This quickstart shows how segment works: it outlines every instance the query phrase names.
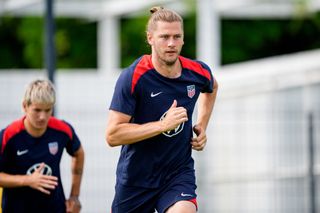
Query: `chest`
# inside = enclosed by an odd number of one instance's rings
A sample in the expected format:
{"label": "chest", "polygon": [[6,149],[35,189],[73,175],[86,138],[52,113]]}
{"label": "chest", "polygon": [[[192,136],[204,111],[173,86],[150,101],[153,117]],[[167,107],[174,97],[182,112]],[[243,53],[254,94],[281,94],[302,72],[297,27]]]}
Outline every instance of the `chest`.
{"label": "chest", "polygon": [[31,167],[43,162],[52,169],[58,165],[60,161],[66,142],[64,135],[56,135],[48,133],[45,137],[38,138],[34,138],[26,134],[22,134],[13,139],[8,145],[7,154],[7,158],[11,167],[15,169],[17,173],[24,173],[33,168]]}
{"label": "chest", "polygon": [[150,75],[145,75],[140,80],[139,86],[136,91],[136,113],[137,117],[141,116],[145,123],[144,117],[150,120],[158,120],[169,108],[172,104],[174,100],[177,100],[178,107],[182,107],[186,108],[188,114],[191,118],[197,99],[204,85],[204,82],[192,76],[183,75],[179,78],[175,79],[171,79],[165,78],[154,73],[147,73]]}
{"label": "chest", "polygon": [[195,83],[191,82],[178,82],[171,84],[166,83],[160,84],[152,84],[152,82],[148,82],[151,84],[142,89],[140,95],[137,99],[142,99],[138,102],[144,104],[140,107],[143,107],[154,110],[158,109],[162,112],[167,110],[170,107],[174,100],[177,100],[178,106],[181,106],[187,109],[187,111],[192,111],[197,100],[199,93],[199,89]]}

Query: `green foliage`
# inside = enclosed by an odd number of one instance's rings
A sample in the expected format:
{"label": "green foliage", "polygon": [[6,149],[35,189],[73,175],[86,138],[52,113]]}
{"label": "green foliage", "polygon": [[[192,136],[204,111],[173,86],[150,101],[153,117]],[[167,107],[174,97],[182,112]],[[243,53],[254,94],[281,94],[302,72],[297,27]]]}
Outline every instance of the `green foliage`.
{"label": "green foliage", "polygon": [[[0,53],[0,68],[44,68],[44,22],[43,18],[37,17],[15,18],[9,17],[0,17],[0,42],[1,46]],[[97,54],[96,23],[90,23],[86,21],[78,19],[64,19],[60,18],[56,20],[56,32],[55,36],[56,54],[56,66],[59,68],[97,68]]]}
{"label": "green foliage", "polygon": [[319,39],[320,33],[320,27],[319,23],[320,19],[320,14],[316,14],[312,17],[308,17],[303,19],[281,20],[222,20],[222,64],[227,64],[249,60],[295,52],[320,48],[320,43]]}
{"label": "green foliage", "polygon": [[121,36],[120,40],[121,46],[121,67],[125,67],[130,65],[133,61],[139,57],[144,54],[149,54],[150,52],[150,48],[148,42],[147,44],[146,35],[146,29],[147,17],[139,17],[137,18],[123,18],[120,23],[121,25]]}
{"label": "green foliage", "polygon": [[43,55],[44,48],[44,44],[43,29],[44,23],[42,19],[33,17],[29,17],[20,20],[20,24],[17,32],[17,36],[20,41],[24,44],[22,51],[22,59],[28,68],[40,68],[44,67],[44,53]]}
{"label": "green foliage", "polygon": [[10,17],[8,17],[0,19],[0,68],[19,68],[25,66],[24,62],[22,58],[22,52],[18,50],[23,49],[23,42],[20,41],[15,35],[17,34],[17,30],[20,23],[20,21],[16,21],[16,20]]}
{"label": "green foliage", "polygon": [[[221,48],[222,64],[227,64],[277,55],[320,48],[320,13],[310,15],[298,16],[294,19],[288,20],[239,20],[225,19],[221,20]],[[0,68],[44,68],[44,22],[42,18],[38,17],[15,18],[11,17],[0,17]],[[56,21],[56,31],[55,38],[57,61],[57,68],[97,68],[97,23],[79,19],[66,19],[58,18]],[[148,17],[144,16],[132,18],[122,18],[120,22],[121,26],[121,32],[120,36],[121,46],[121,67],[125,67],[131,64],[135,59],[144,54],[150,54],[150,48],[146,41],[145,29]],[[193,11],[184,17],[185,44],[182,50],[182,55],[191,58],[196,58],[196,16]]]}
{"label": "green foliage", "polygon": [[196,57],[196,16],[195,14],[191,14],[182,18],[184,18],[184,39],[185,43],[182,50],[181,54],[186,57],[193,59],[197,58]]}
{"label": "green foliage", "polygon": [[58,60],[58,67],[65,68],[97,68],[97,27],[96,23],[91,22],[91,23],[84,20],[78,19],[58,19],[56,23],[57,28],[55,37],[56,45],[56,52]]}

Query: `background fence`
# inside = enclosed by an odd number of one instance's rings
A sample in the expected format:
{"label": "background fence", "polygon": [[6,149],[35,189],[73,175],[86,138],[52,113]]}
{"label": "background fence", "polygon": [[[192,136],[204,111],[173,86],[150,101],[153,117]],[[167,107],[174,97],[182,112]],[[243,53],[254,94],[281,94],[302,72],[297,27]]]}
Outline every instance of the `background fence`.
{"label": "background fence", "polygon": [[[283,57],[257,61],[224,67],[214,73],[218,80],[220,88],[214,112],[207,131],[209,140],[206,149],[202,152],[194,152],[197,173],[199,212],[204,213],[265,213],[314,213],[320,210],[319,189],[320,143],[319,139],[320,125],[320,51],[313,51]],[[120,149],[107,147],[104,138],[108,108],[110,103],[116,78],[120,72],[116,71],[106,74],[93,70],[80,70],[71,72],[58,72],[56,82],[58,99],[56,109],[56,116],[68,121],[73,125],[81,140],[86,153],[85,169],[80,199],[83,204],[83,212],[90,213],[108,212],[114,195],[115,171]],[[0,127],[4,128],[9,122],[22,116],[21,101],[25,85],[35,78],[45,74],[41,71],[10,70],[0,72]],[[66,196],[70,189],[70,160],[65,153],[61,167]]]}

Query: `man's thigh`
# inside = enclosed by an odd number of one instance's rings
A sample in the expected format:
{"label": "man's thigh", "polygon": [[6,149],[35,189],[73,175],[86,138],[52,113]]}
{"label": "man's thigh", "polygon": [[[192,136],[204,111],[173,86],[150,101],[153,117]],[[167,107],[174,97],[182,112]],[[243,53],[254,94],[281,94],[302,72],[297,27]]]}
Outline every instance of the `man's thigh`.
{"label": "man's thigh", "polygon": [[197,209],[196,204],[196,200],[192,200],[188,201],[182,200],[184,201],[179,201],[177,202],[173,205],[167,210],[166,209],[166,213],[196,213]]}
{"label": "man's thigh", "polygon": [[[156,208],[159,213],[163,213],[170,209],[171,206],[174,209],[178,209],[182,208],[185,206],[191,207],[189,206],[195,207],[195,211],[197,208],[197,203],[196,198],[197,196],[195,191],[197,187],[195,183],[194,172],[187,172],[179,175],[170,181],[162,191],[158,198],[156,206]],[[181,201],[188,201],[186,202],[179,202]]]}

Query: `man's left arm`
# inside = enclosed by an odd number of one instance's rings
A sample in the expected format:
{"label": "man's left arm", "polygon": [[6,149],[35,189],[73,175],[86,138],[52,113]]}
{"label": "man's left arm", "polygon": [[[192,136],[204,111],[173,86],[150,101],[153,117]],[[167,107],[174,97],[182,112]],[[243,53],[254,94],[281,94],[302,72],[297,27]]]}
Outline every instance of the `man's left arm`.
{"label": "man's left arm", "polygon": [[213,88],[213,92],[211,93],[201,93],[199,97],[198,104],[198,115],[197,122],[194,126],[193,129],[194,133],[195,131],[196,137],[192,138],[191,144],[193,149],[199,151],[203,150],[206,144],[207,139],[206,134],[206,130],[215,102],[217,94],[218,87],[218,83],[214,78]]}
{"label": "man's left arm", "polygon": [[79,200],[80,190],[82,176],[84,163],[84,151],[81,145],[80,148],[77,150],[72,158],[72,166],[71,164],[72,172],[72,182],[70,196],[68,200],[66,201],[67,213],[76,213],[80,212],[81,206],[81,204]]}

